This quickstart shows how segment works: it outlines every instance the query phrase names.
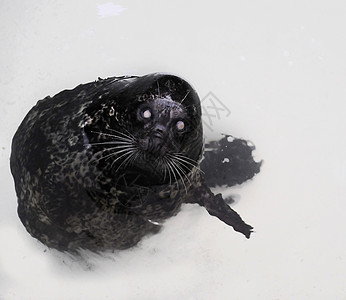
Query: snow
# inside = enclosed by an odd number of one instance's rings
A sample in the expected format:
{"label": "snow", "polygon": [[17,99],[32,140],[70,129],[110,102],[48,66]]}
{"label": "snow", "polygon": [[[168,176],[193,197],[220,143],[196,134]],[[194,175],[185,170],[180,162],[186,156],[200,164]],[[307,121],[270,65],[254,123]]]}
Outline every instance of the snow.
{"label": "snow", "polygon": [[111,2],[110,2],[102,4],[98,5],[97,4],[98,11],[98,15],[103,18],[107,17],[116,16],[120,15],[126,8],[125,8],[121,5],[117,5]]}
{"label": "snow", "polygon": [[[346,4],[341,1],[280,1],[266,0],[255,3],[244,2],[168,1],[122,1],[103,3],[94,0],[82,1],[35,1],[3,0],[0,5],[0,96],[2,116],[0,120],[0,178],[1,198],[0,221],[0,299],[265,299],[346,299],[346,236],[343,231],[346,207],[345,71],[346,67],[346,44],[343,38],[346,21]],[[196,89],[202,99],[211,92],[218,107],[211,106],[204,121],[207,140],[221,132],[250,140],[256,146],[255,157],[264,160],[261,172],[249,183],[224,191],[226,195],[237,195],[233,208],[250,224],[256,228],[249,241],[198,206],[186,205],[178,215],[168,220],[159,234],[145,238],[139,246],[129,250],[111,253],[94,254],[86,251],[78,258],[49,249],[30,237],[17,217],[15,191],[9,168],[11,138],[24,116],[37,100],[85,82],[116,75],[140,75],[158,71],[177,74],[188,80]]]}

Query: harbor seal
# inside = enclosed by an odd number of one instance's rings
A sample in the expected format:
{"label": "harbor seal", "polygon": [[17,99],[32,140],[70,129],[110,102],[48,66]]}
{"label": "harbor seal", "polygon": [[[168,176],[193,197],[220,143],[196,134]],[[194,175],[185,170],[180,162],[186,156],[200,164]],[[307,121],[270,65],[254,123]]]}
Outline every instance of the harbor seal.
{"label": "harbor seal", "polygon": [[179,77],[168,74],[155,73],[150,75],[114,77],[80,85],[71,90],[65,90],[52,97],[47,97],[37,103],[23,120],[13,138],[10,164],[18,199],[18,214],[27,231],[34,237],[49,247],[64,251],[75,251],[82,248],[96,251],[112,249],[125,249],[136,245],[145,235],[158,232],[164,220],[178,213],[183,203],[196,203],[205,207],[207,211],[249,238],[253,227],[244,222],[236,212],[229,207],[220,194],[214,196],[207,184],[199,165],[203,154],[203,134],[200,99],[189,83]]}

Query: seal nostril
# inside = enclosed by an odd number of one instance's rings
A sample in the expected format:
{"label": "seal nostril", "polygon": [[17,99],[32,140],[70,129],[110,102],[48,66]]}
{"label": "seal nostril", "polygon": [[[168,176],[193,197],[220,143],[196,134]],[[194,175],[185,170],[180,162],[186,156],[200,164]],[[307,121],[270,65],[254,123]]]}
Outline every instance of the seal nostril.
{"label": "seal nostril", "polygon": [[157,138],[161,138],[162,140],[163,136],[163,133],[161,132],[154,132],[153,136]]}
{"label": "seal nostril", "polygon": [[165,131],[166,133],[166,127],[160,124],[157,124],[153,129],[153,136],[160,138],[163,138],[164,136]]}

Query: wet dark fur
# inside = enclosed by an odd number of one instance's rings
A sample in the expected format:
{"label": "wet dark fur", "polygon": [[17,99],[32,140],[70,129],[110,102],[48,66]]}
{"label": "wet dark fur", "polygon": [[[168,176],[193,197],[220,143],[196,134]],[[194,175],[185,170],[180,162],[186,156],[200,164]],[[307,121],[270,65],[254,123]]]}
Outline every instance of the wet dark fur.
{"label": "wet dark fur", "polygon": [[[18,214],[25,227],[31,235],[50,247],[62,250],[75,250],[82,248],[93,250],[118,249],[128,248],[138,243],[145,234],[158,232],[162,221],[178,213],[182,203],[197,203],[205,207],[211,215],[215,215],[248,238],[252,230],[225,202],[219,194],[215,196],[206,184],[215,175],[201,174],[199,165],[202,155],[203,138],[200,103],[197,94],[187,82],[176,76],[160,74],[151,74],[141,77],[116,77],[85,84],[39,101],[24,119],[13,139],[11,159],[11,168],[18,198]],[[241,177],[243,181],[253,176],[259,169]],[[204,169],[208,171],[208,163],[204,162]]]}

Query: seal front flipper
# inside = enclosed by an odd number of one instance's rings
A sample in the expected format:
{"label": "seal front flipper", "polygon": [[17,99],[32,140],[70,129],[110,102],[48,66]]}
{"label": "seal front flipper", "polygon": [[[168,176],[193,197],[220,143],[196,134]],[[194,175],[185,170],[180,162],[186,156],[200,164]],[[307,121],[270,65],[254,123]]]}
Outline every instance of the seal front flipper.
{"label": "seal front flipper", "polygon": [[239,215],[239,214],[229,207],[220,194],[214,195],[211,191],[206,185],[207,184],[203,184],[195,190],[192,199],[190,197],[191,202],[188,203],[197,203],[202,206],[204,206],[210,215],[215,216],[225,223],[233,227],[234,230],[244,234],[249,239],[252,232],[253,227],[245,223]]}

